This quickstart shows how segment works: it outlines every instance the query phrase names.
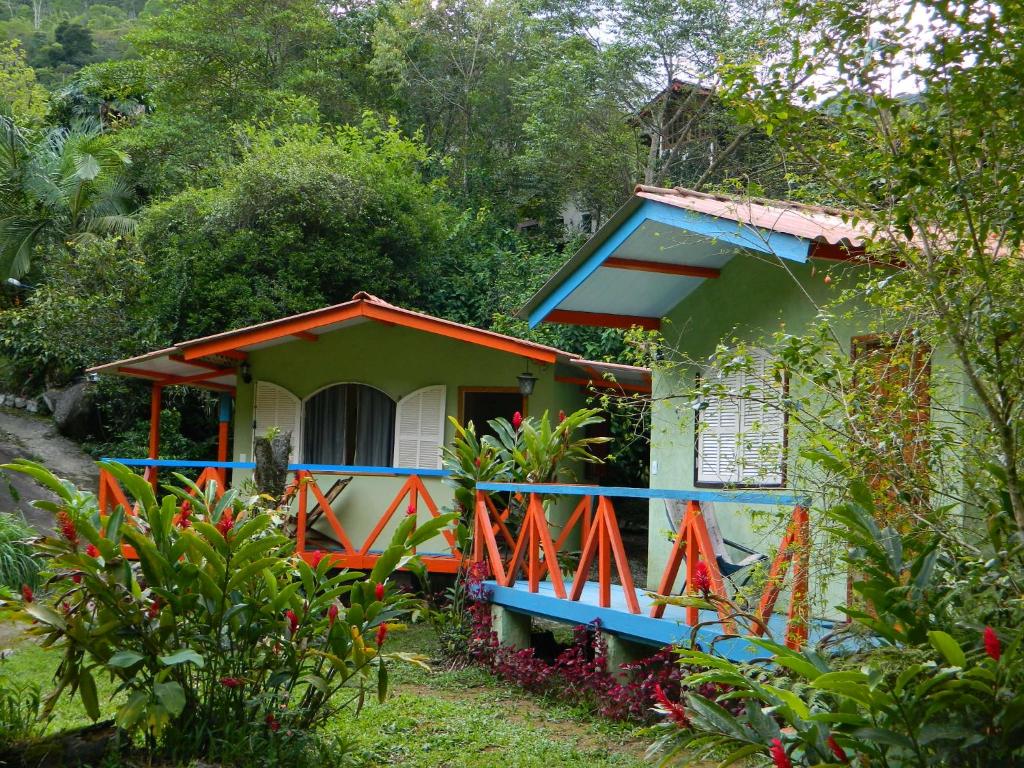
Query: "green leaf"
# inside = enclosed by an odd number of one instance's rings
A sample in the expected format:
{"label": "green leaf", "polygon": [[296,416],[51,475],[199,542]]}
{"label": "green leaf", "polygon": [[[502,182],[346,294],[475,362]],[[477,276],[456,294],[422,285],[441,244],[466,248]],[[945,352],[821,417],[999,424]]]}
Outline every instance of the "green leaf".
{"label": "green leaf", "polygon": [[173,666],[188,663],[192,663],[202,669],[205,665],[205,661],[202,656],[190,648],[186,648],[169,655],[158,657],[160,662],[166,666]]}
{"label": "green leaf", "polygon": [[184,690],[180,684],[172,681],[172,682],[157,683],[154,687],[154,692],[157,698],[163,706],[172,716],[177,717],[183,712],[186,704],[186,698]]}
{"label": "green leaf", "polygon": [[127,669],[142,661],[145,657],[143,655],[131,650],[122,650],[113,654],[106,663],[106,666],[110,667]]}
{"label": "green leaf", "polygon": [[57,629],[66,630],[66,623],[64,618],[55,611],[48,607],[39,603],[33,602],[23,604],[23,610],[31,616],[41,622]]}
{"label": "green leaf", "polygon": [[928,631],[928,637],[932,645],[939,651],[950,665],[963,668],[966,664],[966,657],[964,652],[954,638],[947,633],[939,630]]}
{"label": "green leaf", "polygon": [[82,702],[88,716],[94,721],[99,720],[100,714],[96,685],[93,677],[89,669],[83,668],[80,671],[78,681],[79,691]]}
{"label": "green leaf", "polygon": [[120,707],[116,715],[115,721],[118,726],[125,730],[132,730],[136,726],[143,716],[149,701],[149,697],[147,693],[143,691],[136,691],[122,707]]}
{"label": "green leaf", "polygon": [[378,700],[380,703],[384,703],[386,699],[388,687],[388,674],[386,665],[383,659],[381,657],[378,678]]}

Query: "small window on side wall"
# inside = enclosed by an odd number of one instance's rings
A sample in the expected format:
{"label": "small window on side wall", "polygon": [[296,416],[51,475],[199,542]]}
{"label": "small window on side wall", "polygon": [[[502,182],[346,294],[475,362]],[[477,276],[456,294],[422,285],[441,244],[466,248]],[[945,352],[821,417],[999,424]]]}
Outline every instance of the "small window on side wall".
{"label": "small window on side wall", "polygon": [[701,373],[702,380],[713,385],[714,394],[708,397],[699,409],[696,423],[695,480],[697,485],[714,486],[729,485],[779,487],[785,483],[785,418],[783,408],[784,384],[775,380],[770,355],[758,349],[747,353],[753,365],[748,369],[724,374],[714,369],[707,369]]}

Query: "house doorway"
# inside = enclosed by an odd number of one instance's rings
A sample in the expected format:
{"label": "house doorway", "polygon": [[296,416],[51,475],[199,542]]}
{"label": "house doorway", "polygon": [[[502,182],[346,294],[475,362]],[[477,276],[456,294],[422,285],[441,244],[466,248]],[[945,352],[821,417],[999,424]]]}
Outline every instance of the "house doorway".
{"label": "house doorway", "polygon": [[517,411],[526,416],[526,399],[516,387],[460,387],[459,392],[459,422],[464,425],[473,422],[478,437],[495,434],[487,422],[497,418],[504,418],[510,421]]}

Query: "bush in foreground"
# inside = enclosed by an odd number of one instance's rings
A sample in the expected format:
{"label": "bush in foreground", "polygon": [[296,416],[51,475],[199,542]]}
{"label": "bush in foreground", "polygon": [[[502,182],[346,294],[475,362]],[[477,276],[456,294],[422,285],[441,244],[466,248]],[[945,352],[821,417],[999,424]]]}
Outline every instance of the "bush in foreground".
{"label": "bush in foreground", "polygon": [[62,644],[64,652],[48,707],[62,694],[77,692],[91,718],[99,718],[95,676],[110,675],[126,698],[116,714],[116,724],[124,731],[144,737],[147,746],[177,760],[192,758],[284,764],[301,760],[313,729],[344,707],[359,708],[367,695],[385,696],[388,684],[387,661],[406,655],[383,653],[389,625],[401,619],[412,601],[387,583],[396,568],[412,565],[412,548],[437,534],[451,519],[442,516],[415,529],[415,517],[403,520],[370,575],[331,570],[328,556],[308,563],[292,555],[293,543],[277,531],[274,514],[228,490],[219,500],[213,483],[203,492],[184,478],[160,500],[145,480],[117,463],[104,465],[127,490],[135,513],[100,514],[94,494],[80,491],[35,463],[20,461],[3,467],[31,475],[59,496],[57,503],[38,502],[55,514],[58,535],[39,546],[51,559],[50,600],[37,600],[31,587],[24,588],[23,610],[40,624],[47,644]]}

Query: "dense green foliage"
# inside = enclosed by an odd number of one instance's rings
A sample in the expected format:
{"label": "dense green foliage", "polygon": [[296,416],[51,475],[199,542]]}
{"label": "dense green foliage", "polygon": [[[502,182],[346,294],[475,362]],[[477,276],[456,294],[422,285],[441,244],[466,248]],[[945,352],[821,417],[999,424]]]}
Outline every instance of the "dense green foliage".
{"label": "dense green foliage", "polygon": [[[95,678],[102,675],[116,679],[127,698],[116,714],[117,726],[128,732],[140,732],[178,758],[236,756],[240,741],[268,764],[296,764],[294,737],[301,738],[341,708],[362,702],[368,689],[383,699],[387,690],[387,663],[395,657],[383,653],[389,624],[405,616],[412,599],[386,583],[397,567],[415,567],[414,548],[449,524],[452,516],[438,517],[416,528],[415,518],[405,518],[369,575],[331,569],[329,557],[310,564],[293,556],[291,540],[279,533],[273,509],[264,509],[230,489],[219,497],[215,482],[202,491],[183,478],[160,499],[148,482],[119,464],[105,467],[124,485],[138,512],[129,518],[121,507],[109,515],[99,512],[95,495],[78,490],[35,463],[20,461],[3,468],[31,475],[55,494],[59,501],[35,503],[54,512],[57,535],[40,546],[55,574],[48,584],[53,594],[44,599],[23,588],[23,610],[38,622],[48,644],[60,643],[64,656],[49,706],[66,691],[77,692],[93,720],[101,715]],[[133,547],[137,562],[126,560],[123,546]]]}
{"label": "dense green foliage", "polygon": [[0,590],[5,588],[15,593],[24,583],[35,587],[40,567],[39,563],[32,555],[32,547],[28,542],[34,535],[33,530],[21,519],[11,514],[0,513]]}

